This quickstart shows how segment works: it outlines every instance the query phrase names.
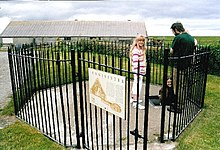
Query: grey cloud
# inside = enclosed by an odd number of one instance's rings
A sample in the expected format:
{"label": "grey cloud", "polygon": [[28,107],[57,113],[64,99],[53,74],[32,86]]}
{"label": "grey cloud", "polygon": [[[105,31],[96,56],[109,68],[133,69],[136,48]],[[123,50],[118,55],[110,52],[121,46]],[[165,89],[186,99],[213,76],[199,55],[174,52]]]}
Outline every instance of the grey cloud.
{"label": "grey cloud", "polygon": [[16,19],[30,20],[37,19],[41,19],[64,20],[72,16],[80,14],[94,14],[101,15],[99,14],[112,15],[139,15],[143,18],[150,18],[148,17],[157,18],[162,18],[166,17],[173,18],[217,18],[220,16],[219,13],[218,8],[220,8],[220,2],[216,1],[217,0],[212,1],[202,0],[198,2],[191,1],[187,3],[183,0],[175,1],[164,1],[157,0],[153,1],[126,1],[128,2],[123,1],[117,2],[119,1],[94,1],[78,2],[80,1],[74,2],[15,2],[4,2],[0,4],[1,10],[0,16],[9,16]]}
{"label": "grey cloud", "polygon": [[[192,21],[192,25],[189,23],[192,29],[208,29],[219,30],[219,23],[213,23],[215,19],[220,21],[220,11],[218,10],[220,7],[220,0],[202,0],[198,1],[188,0],[169,0],[163,1],[163,0],[129,1],[117,1],[112,0],[110,1],[76,1],[68,2],[70,1],[50,2],[35,2],[37,1],[30,2],[18,1],[14,2],[0,1],[0,17],[8,17],[14,20],[60,20],[81,19],[80,16],[100,16],[105,17],[104,19],[115,18],[109,16],[114,16],[123,19],[136,19],[140,21],[146,21],[154,19],[156,20],[153,25],[155,25],[158,27],[166,26],[170,27],[170,21],[185,20],[202,20],[206,22],[198,22]],[[209,22],[210,18],[212,20],[210,24]]]}

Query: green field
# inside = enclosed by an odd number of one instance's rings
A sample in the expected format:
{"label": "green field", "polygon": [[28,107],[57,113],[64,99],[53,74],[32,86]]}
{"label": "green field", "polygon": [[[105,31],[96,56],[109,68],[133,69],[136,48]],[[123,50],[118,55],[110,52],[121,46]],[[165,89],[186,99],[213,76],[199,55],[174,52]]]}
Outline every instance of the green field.
{"label": "green field", "polygon": [[205,98],[205,105],[203,110],[199,115],[192,123],[183,133],[177,141],[178,143],[179,141],[179,145],[176,149],[183,150],[218,150],[220,145],[220,133],[219,129],[220,115],[220,100],[219,102],[220,96],[220,77],[211,75],[208,75],[207,88]]}
{"label": "green field", "polygon": [[[206,45],[209,44],[207,45],[212,44],[220,44],[220,36],[195,36],[196,40],[197,38],[198,44]],[[155,39],[164,40],[165,42],[169,42],[171,43],[174,37],[175,36],[152,36],[148,38],[151,39]]]}

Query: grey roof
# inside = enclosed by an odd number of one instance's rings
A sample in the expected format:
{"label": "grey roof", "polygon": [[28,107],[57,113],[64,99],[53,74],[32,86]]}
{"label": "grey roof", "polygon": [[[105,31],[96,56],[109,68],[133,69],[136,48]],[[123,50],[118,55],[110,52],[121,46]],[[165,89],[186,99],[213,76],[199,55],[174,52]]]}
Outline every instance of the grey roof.
{"label": "grey roof", "polygon": [[145,24],[144,22],[122,21],[11,21],[5,29],[0,36],[1,37],[79,37],[77,36],[86,37],[135,37],[138,33],[147,36]]}

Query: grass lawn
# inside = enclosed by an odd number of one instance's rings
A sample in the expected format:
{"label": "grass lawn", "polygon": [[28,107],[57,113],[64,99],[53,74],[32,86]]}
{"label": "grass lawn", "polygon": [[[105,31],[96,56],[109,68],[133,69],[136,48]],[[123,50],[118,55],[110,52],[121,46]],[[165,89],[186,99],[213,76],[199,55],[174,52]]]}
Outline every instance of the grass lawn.
{"label": "grass lawn", "polygon": [[25,149],[32,150],[62,150],[66,148],[62,146],[53,141],[46,137],[40,132],[36,129],[21,121],[17,119],[15,119],[13,111],[13,101],[10,101],[8,105],[4,109],[0,109],[0,125],[4,124],[5,120],[8,120],[5,122],[16,122],[9,125],[2,129],[0,127],[0,150],[18,150],[22,149],[27,150]]}
{"label": "grass lawn", "polygon": [[[211,75],[208,75],[208,79],[207,86],[205,101],[205,106],[203,110],[199,115],[182,134],[177,140],[178,144],[176,149],[181,150],[215,150],[219,149],[220,143],[220,131],[219,127],[220,117],[220,77],[215,76]],[[25,123],[17,120],[16,122],[0,130],[0,150],[9,149],[28,149],[32,150],[52,149],[61,150],[66,148],[52,141],[46,137],[37,130],[31,127]],[[10,101],[9,105],[2,110],[0,110],[0,117],[11,115],[13,115],[13,103]]]}
{"label": "grass lawn", "polygon": [[5,128],[0,130],[0,149],[3,150],[10,150],[8,149],[15,150],[21,149],[38,150],[45,150],[43,149],[50,150],[48,149],[55,150],[60,150],[65,149],[64,147],[52,141],[48,138],[42,135],[39,131],[20,121],[16,121],[15,123]]}
{"label": "grass lawn", "polygon": [[179,137],[177,141],[180,145],[176,149],[183,150],[215,150],[219,149],[220,145],[220,128],[219,130],[220,124],[220,93],[220,77],[209,75],[208,76],[207,87],[205,99],[205,106],[203,110],[199,115],[192,123],[189,128],[186,129],[180,137]]}

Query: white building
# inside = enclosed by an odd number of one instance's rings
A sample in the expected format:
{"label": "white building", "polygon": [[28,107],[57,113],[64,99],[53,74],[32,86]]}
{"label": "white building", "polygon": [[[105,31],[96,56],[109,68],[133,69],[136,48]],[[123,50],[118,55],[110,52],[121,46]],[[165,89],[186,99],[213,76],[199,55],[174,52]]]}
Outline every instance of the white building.
{"label": "white building", "polygon": [[11,21],[5,29],[0,36],[2,39],[3,44],[13,43],[14,44],[19,44],[35,42],[37,43],[42,42],[40,43],[53,42],[58,39],[65,40],[71,40],[88,37],[89,38],[99,38],[97,39],[113,38],[119,40],[130,40],[138,35],[136,34],[141,34],[147,37],[147,33],[146,28],[144,22],[122,21],[80,21],[77,20],[73,21]]}

